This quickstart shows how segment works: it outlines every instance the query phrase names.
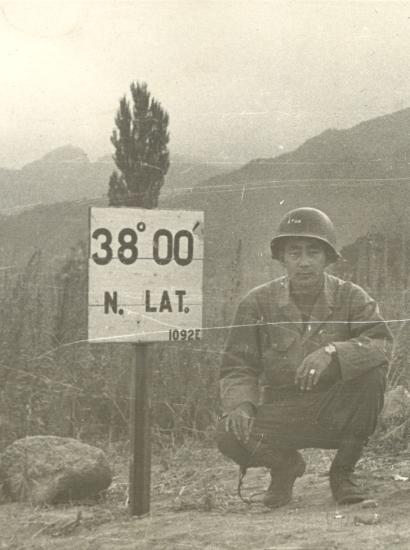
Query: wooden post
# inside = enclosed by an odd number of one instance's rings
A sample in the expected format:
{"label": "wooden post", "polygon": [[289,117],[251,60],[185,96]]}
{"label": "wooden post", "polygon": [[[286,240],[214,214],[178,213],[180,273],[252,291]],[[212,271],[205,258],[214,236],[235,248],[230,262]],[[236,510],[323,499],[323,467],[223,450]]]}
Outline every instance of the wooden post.
{"label": "wooden post", "polygon": [[148,343],[135,344],[135,361],[132,378],[130,410],[130,433],[131,449],[129,479],[129,511],[132,516],[142,516],[148,514],[150,510],[150,490],[151,456],[150,409],[150,386],[151,374],[146,359]]}

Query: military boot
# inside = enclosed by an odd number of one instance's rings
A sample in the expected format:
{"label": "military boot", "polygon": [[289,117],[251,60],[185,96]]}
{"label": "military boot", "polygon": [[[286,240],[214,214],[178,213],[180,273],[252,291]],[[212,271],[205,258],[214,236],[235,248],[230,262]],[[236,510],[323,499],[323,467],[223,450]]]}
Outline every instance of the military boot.
{"label": "military boot", "polygon": [[354,476],[354,472],[353,468],[345,467],[338,467],[330,470],[330,475],[329,475],[331,491],[335,501],[340,504],[352,504],[364,501],[369,498],[363,488],[362,489]]}
{"label": "military boot", "polygon": [[369,498],[365,491],[359,484],[355,478],[354,473],[354,468],[362,453],[365,443],[363,440],[353,438],[344,440],[340,445],[337,453],[330,469],[329,476],[330,486],[333,497],[336,502],[340,504],[351,504],[360,502]]}
{"label": "military boot", "polygon": [[270,470],[271,480],[270,484],[263,498],[263,502],[267,507],[274,508],[280,507],[289,503],[292,498],[292,491],[294,483],[297,477],[301,477],[305,470],[306,465],[300,453],[296,451],[284,454],[282,463],[277,465]]}

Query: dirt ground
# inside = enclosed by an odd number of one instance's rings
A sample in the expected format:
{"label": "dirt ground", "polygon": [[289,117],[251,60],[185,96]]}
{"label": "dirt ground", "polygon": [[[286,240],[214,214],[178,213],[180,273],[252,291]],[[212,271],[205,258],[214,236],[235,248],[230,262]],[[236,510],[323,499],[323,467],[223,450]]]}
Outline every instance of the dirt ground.
{"label": "dirt ground", "polygon": [[125,458],[114,457],[115,479],[105,498],[97,503],[74,503],[65,506],[36,508],[26,504],[5,504],[0,507],[0,549],[27,550],[53,549],[106,550],[118,549],[165,550],[187,550],[191,549],[226,550],[373,549],[410,549],[410,484],[406,479],[410,474],[410,451],[402,451],[391,455],[369,452],[359,465],[359,477],[373,493],[376,502],[367,503],[375,507],[365,507],[361,504],[339,507],[332,501],[326,475],[332,455],[331,451],[305,451],[304,455],[308,465],[306,474],[296,482],[293,501],[288,506],[273,511],[266,508],[259,502],[269,480],[268,472],[260,469],[250,471],[245,480],[243,495],[255,501],[251,504],[243,503],[236,495],[237,469],[211,448],[192,444],[161,452],[161,459],[153,460],[151,514],[143,519],[129,518],[126,506],[127,470]]}

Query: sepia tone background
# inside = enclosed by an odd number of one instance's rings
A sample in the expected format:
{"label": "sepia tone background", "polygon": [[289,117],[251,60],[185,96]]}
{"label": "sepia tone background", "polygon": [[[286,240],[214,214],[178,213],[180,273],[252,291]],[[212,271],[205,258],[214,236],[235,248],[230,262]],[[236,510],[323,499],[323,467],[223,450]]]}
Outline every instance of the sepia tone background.
{"label": "sepia tone background", "polygon": [[[376,298],[395,336],[395,351],[389,374],[389,386],[409,388],[410,248],[410,91],[408,87],[410,36],[410,5],[398,2],[164,2],[55,4],[4,2],[0,3],[0,47],[2,123],[0,137],[0,290],[1,294],[0,383],[0,451],[17,438],[38,434],[69,436],[100,444],[112,450],[125,445],[128,437],[130,367],[134,358],[131,345],[87,344],[87,308],[88,206],[107,206],[108,181],[114,166],[110,139],[119,97],[128,91],[130,81],[143,80],[170,115],[170,168],[160,195],[159,208],[203,210],[205,214],[204,335],[202,342],[152,345],[149,358],[153,374],[152,407],[154,453],[167,472],[170,460],[195,442],[212,447],[212,433],[219,410],[217,379],[220,353],[238,301],[251,288],[283,273],[279,264],[270,258],[269,242],[282,215],[293,207],[310,206],[324,210],[335,223],[344,260],[331,268],[333,273],[356,282]],[[221,506],[212,485],[216,511]]]}

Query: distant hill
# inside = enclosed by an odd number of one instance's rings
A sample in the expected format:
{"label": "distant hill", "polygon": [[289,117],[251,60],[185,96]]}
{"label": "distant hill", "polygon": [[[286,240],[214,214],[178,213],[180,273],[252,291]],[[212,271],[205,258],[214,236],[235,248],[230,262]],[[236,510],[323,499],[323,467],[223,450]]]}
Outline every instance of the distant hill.
{"label": "distant hill", "polygon": [[221,178],[213,178],[208,184],[242,183],[271,180],[312,180],[389,178],[408,177],[410,173],[410,108],[363,122],[351,128],[342,130],[329,129],[305,142],[295,150],[272,158],[254,160],[239,169]]}
{"label": "distant hill", "polygon": [[[396,113],[365,122],[346,130],[329,130],[307,141],[294,151],[271,159],[259,159],[229,173],[213,177],[191,189],[182,190],[178,193],[162,194],[160,204],[161,208],[194,209],[205,211],[205,284],[207,318],[216,318],[213,312],[222,310],[225,303],[231,300],[227,291],[234,286],[238,294],[282,272],[279,264],[270,259],[269,243],[280,219],[286,211],[299,206],[312,206],[322,209],[330,215],[337,227],[340,245],[345,246],[370,233],[388,234],[391,241],[405,234],[404,248],[410,240],[410,164],[410,108]],[[87,208],[90,203],[106,205],[106,198],[99,201],[88,200],[37,207],[0,221],[0,248],[3,265],[18,263],[38,246],[51,261],[62,254],[80,238],[87,240]],[[91,175],[90,163],[76,151],[78,162],[69,169],[75,172],[80,164],[87,177]],[[396,303],[403,288],[390,286],[391,303]],[[224,318],[229,319],[236,297],[227,307]],[[42,170],[47,172],[47,164],[42,162]]]}
{"label": "distant hill", "polygon": [[[51,151],[41,158],[24,166],[21,170],[10,170],[0,168],[0,213],[7,214],[17,210],[39,204],[46,204],[90,198],[104,197],[107,192],[109,177],[114,168],[114,164],[110,155],[105,156],[91,163],[83,149],[69,145]],[[232,167],[202,159],[196,159],[174,155],[171,159],[171,166],[166,177],[163,190],[165,194],[173,193],[175,189],[192,187],[202,180],[229,170]]]}

